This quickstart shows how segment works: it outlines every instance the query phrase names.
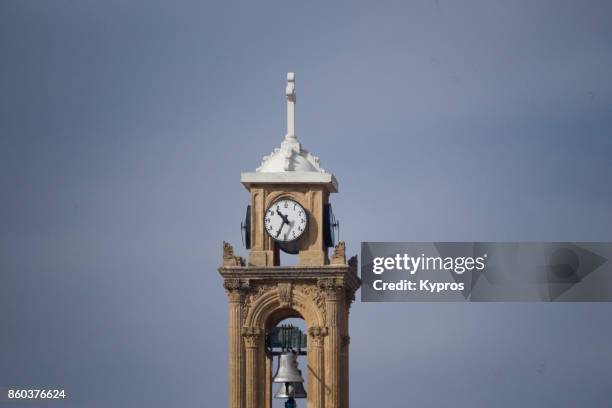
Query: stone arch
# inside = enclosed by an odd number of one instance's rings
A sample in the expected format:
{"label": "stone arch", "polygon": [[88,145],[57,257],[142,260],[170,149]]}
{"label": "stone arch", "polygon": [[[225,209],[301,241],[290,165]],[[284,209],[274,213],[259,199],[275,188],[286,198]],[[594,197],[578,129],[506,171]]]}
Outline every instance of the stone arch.
{"label": "stone arch", "polygon": [[325,322],[324,305],[301,290],[291,285],[288,291],[278,285],[276,288],[269,290],[256,299],[249,309],[245,319],[244,326],[249,327],[258,327],[264,330],[270,318],[274,319],[273,315],[279,316],[284,316],[279,321],[286,317],[300,317],[304,319],[307,327],[325,327]]}
{"label": "stone arch", "polygon": [[[258,333],[256,349],[246,349],[246,369],[245,376],[247,380],[251,378],[251,383],[246,385],[247,407],[271,408],[272,390],[271,380],[273,360],[266,355],[264,339],[267,331],[285,318],[292,317],[302,318],[306,325],[308,336],[308,348],[306,366],[302,367],[307,383],[308,392],[307,407],[312,408],[324,408],[324,391],[329,383],[324,370],[324,346],[323,338],[327,336],[325,299],[322,291],[315,282],[294,281],[293,282],[282,281],[276,284],[264,283],[259,286],[259,290],[247,301],[243,329],[243,334]],[[248,398],[249,394],[253,403],[249,407]]]}
{"label": "stone arch", "polygon": [[264,208],[267,208],[275,201],[282,198],[287,198],[292,199],[296,201],[306,208],[310,208],[309,204],[311,204],[307,202],[307,194],[302,192],[294,192],[276,191],[268,194],[265,198]]}

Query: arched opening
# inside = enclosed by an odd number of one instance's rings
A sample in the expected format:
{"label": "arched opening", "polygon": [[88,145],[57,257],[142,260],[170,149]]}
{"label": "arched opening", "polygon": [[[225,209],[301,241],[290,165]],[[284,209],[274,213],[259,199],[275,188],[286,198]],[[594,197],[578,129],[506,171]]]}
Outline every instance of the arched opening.
{"label": "arched opening", "polygon": [[[307,350],[306,337],[307,329],[305,321],[300,314],[292,309],[279,309],[270,316],[267,323],[266,353],[271,359],[271,379],[270,383],[271,389],[271,408],[284,408],[287,398],[282,396],[283,391],[287,390],[286,384],[273,382],[275,376],[278,372],[282,353],[291,350],[297,354],[297,361],[299,370],[304,381],[302,384],[304,390],[308,390]],[[307,399],[297,397],[295,401],[298,407],[307,407]]]}
{"label": "arched opening", "polygon": [[[317,284],[306,283],[298,281],[263,285],[256,289],[251,289],[252,295],[246,299],[247,307],[241,331],[245,346],[245,401],[248,408],[266,408],[279,405],[272,402],[273,376],[278,365],[277,355],[268,346],[269,336],[278,325],[287,324],[286,319],[298,319],[293,321],[302,335],[302,344],[306,344],[305,351],[305,358],[300,358],[298,368],[302,370],[302,377],[307,399],[297,400],[299,407],[324,407],[324,391],[328,382],[324,368],[324,348],[323,339],[327,334],[325,323],[325,310]],[[291,364],[296,364],[295,359]]]}

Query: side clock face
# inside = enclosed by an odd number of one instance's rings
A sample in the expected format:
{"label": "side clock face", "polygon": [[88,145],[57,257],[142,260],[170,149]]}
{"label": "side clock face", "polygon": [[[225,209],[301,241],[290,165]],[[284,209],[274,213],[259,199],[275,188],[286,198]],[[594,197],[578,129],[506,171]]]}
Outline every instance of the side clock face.
{"label": "side clock face", "polygon": [[308,225],[308,218],[305,209],[296,201],[289,199],[281,199],[270,205],[265,214],[264,219],[264,223],[266,231],[274,240],[281,242],[288,242],[297,240],[302,236]]}

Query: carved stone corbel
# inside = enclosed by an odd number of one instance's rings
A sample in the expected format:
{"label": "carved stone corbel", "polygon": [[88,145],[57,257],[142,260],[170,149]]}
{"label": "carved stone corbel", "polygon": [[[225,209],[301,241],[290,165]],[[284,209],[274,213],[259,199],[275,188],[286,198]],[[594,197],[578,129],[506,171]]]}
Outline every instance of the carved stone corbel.
{"label": "carved stone corbel", "polygon": [[277,292],[279,300],[280,307],[292,307],[292,283],[279,283],[277,286]]}

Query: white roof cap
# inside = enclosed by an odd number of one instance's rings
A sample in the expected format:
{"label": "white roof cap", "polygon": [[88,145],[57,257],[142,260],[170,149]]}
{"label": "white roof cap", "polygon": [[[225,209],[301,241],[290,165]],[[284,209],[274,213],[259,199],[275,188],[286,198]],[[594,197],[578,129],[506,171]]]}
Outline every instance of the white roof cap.
{"label": "white roof cap", "polygon": [[287,99],[287,133],[279,148],[274,149],[269,155],[263,157],[261,164],[254,173],[241,173],[241,182],[248,188],[250,184],[281,183],[295,183],[326,184],[331,192],[338,192],[338,184],[334,176],[320,167],[318,158],[302,147],[295,133],[294,113],[296,97],[294,83],[296,75],[292,72],[288,72],[287,77],[286,95]]}

